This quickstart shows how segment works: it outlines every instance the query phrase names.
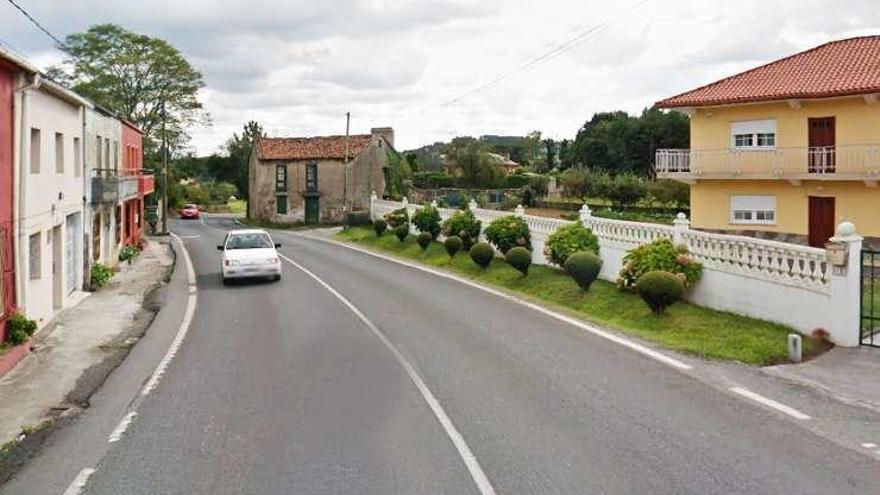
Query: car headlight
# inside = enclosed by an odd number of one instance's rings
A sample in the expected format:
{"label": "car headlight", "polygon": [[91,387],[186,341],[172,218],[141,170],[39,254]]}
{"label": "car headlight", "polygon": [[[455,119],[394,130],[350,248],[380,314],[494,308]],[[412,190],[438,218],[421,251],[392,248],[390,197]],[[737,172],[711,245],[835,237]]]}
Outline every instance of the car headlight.
{"label": "car headlight", "polygon": [[238,260],[226,260],[225,264],[227,265],[225,266],[237,266],[240,264]]}

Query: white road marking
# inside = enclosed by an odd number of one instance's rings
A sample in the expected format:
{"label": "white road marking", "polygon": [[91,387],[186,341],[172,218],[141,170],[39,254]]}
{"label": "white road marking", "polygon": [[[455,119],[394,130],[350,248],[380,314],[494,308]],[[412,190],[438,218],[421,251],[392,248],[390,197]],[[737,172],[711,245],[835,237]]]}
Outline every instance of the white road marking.
{"label": "white road marking", "polygon": [[183,235],[179,237],[183,239],[196,239],[201,237],[198,235]]}
{"label": "white road marking", "polygon": [[693,366],[675,358],[666,355],[637,342],[633,341],[611,332],[595,327],[580,320],[551,310],[537,304],[525,301],[513,296],[452,274],[394,258],[353,246],[327,239],[301,234],[293,234],[312,239],[337,245],[375,257],[456,281],[534,310],[561,321],[628,348],[655,360],[677,369],[684,371],[692,370]]}
{"label": "white road marking", "polygon": [[284,255],[279,253],[280,257],[300,270],[314,280],[346,306],[392,353],[419,391],[453,443],[482,495],[495,495],[495,491],[476,458],[461,435],[452,422],[439,402],[413,367],[393,343],[355,306],[339,292],[308,269]]}
{"label": "white road marking", "polygon": [[124,417],[113,431],[109,437],[108,440],[109,443],[113,443],[119,441],[136,415],[137,415],[137,412],[131,411]]}
{"label": "white road marking", "polygon": [[95,471],[95,469],[87,468],[83,468],[78,474],[73,481],[61,495],[79,495],[85,486],[89,478]]}
{"label": "white road marking", "polygon": [[811,419],[809,416],[791,407],[746,389],[739,387],[733,387],[728,390],[783,413],[800,420],[807,420]]}
{"label": "white road marking", "polygon": [[863,443],[860,445],[864,448],[869,449],[873,449],[877,447],[877,444],[873,443]]}

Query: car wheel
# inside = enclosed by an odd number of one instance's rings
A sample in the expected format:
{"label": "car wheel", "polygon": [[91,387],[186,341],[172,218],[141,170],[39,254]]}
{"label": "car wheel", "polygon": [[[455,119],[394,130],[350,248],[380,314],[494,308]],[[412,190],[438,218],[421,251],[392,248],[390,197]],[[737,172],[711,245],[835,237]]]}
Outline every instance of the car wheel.
{"label": "car wheel", "polygon": [[275,281],[280,281],[281,279],[281,275],[279,274],[272,276],[272,280]]}
{"label": "car wheel", "polygon": [[228,285],[229,283],[229,279],[225,277],[221,277],[223,286],[224,285]]}

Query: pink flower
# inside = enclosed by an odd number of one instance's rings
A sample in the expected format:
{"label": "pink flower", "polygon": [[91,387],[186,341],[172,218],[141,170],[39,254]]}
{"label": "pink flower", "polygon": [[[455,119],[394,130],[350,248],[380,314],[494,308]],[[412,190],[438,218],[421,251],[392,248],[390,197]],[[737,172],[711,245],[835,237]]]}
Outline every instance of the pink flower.
{"label": "pink flower", "polygon": [[691,262],[692,261],[690,257],[686,255],[682,254],[681,254],[676,257],[676,261],[679,265],[684,266],[688,266]]}

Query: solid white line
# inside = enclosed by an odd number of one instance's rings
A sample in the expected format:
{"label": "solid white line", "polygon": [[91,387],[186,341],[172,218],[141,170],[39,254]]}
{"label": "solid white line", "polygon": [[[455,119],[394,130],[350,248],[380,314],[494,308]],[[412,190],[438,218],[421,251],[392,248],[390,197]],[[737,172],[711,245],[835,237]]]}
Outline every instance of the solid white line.
{"label": "solid white line", "polygon": [[873,449],[877,447],[877,444],[873,443],[863,443],[860,445],[864,448],[869,449]]}
{"label": "solid white line", "polygon": [[623,337],[612,332],[601,329],[586,323],[576,318],[559,313],[534,303],[528,302],[511,295],[449,273],[412,263],[333,240],[301,234],[293,234],[310,239],[337,245],[378,258],[432,274],[439,277],[447,278],[505,299],[569,324],[605,339],[628,348],[655,360],[677,369],[684,371],[692,370],[693,366],[675,358],[666,355],[642,344]]}
{"label": "solid white line", "polygon": [[95,469],[85,468],[80,471],[73,481],[61,495],[79,495],[82,491],[86,484],[89,478],[95,471]]}
{"label": "solid white line", "polygon": [[339,300],[389,349],[415,385],[453,443],[482,495],[495,495],[495,491],[476,458],[461,435],[452,422],[439,402],[413,367],[398,349],[385,335],[380,329],[376,326],[355,306],[339,292],[308,269],[284,255],[279,253],[280,257],[300,270],[314,280]]}
{"label": "solid white line", "polygon": [[800,420],[807,420],[811,419],[809,416],[791,407],[746,389],[739,387],[733,387],[728,390],[783,413]]}
{"label": "solid white line", "polygon": [[119,441],[131,423],[134,418],[138,413],[134,411],[131,411],[124,417],[113,431],[109,437],[108,440],[109,443],[113,443]]}

